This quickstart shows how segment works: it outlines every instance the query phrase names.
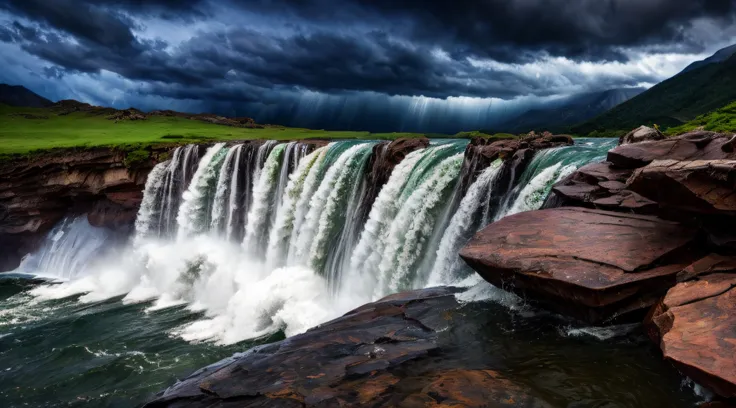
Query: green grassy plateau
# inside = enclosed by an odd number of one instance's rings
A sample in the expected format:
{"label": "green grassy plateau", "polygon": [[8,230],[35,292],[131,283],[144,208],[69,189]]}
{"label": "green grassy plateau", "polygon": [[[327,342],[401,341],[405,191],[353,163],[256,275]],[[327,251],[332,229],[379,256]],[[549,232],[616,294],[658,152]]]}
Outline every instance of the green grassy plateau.
{"label": "green grassy plateau", "polygon": [[668,129],[666,133],[672,135],[680,134],[698,129],[727,133],[736,132],[736,101],[721,108],[703,115],[699,116],[693,120],[682,125]]}
{"label": "green grassy plateau", "polygon": [[97,115],[86,112],[75,112],[63,115],[46,108],[23,108],[0,105],[0,157],[17,156],[57,148],[110,146],[127,150],[133,150],[155,145],[175,143],[256,139],[294,140],[309,139],[393,139],[401,137],[420,137],[425,135],[413,133],[372,133],[366,132],[314,130],[273,126],[262,128],[244,128],[219,125],[186,118],[162,116],[150,116],[145,120],[128,121],[124,120],[116,122],[103,115]]}

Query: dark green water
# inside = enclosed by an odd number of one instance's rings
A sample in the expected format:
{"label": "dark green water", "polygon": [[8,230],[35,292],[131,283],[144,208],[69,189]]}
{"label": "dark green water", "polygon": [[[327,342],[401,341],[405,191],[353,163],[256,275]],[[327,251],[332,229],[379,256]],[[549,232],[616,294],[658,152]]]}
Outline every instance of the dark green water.
{"label": "dark green water", "polygon": [[117,298],[94,304],[80,304],[74,298],[33,304],[33,298],[25,292],[35,285],[23,280],[0,278],[0,407],[131,407],[139,404],[152,395],[199,368],[255,345],[284,338],[280,334],[255,342],[247,342],[225,347],[206,344],[190,344],[171,334],[171,330],[202,317],[181,308],[172,308],[150,313],[144,311],[150,304],[125,305]]}
{"label": "dark green water", "polygon": [[[128,407],[138,405],[157,392],[197,369],[255,345],[280,339],[280,333],[266,339],[224,347],[207,344],[189,344],[170,332],[201,317],[182,308],[172,308],[148,313],[144,311],[149,304],[123,305],[118,298],[94,304],[80,304],[74,298],[38,303],[26,292],[37,284],[26,280],[0,278],[0,407]],[[694,407],[698,400],[689,388],[682,386],[682,377],[664,361],[638,328],[627,334],[602,341],[588,335],[572,336],[567,322],[545,313],[519,314],[493,302],[469,303],[454,312],[453,326],[441,334],[458,347],[449,351],[466,362],[468,368],[492,368],[516,383],[524,385],[556,406],[575,408],[609,408],[618,407],[665,408]],[[427,363],[442,365],[442,361]]]}

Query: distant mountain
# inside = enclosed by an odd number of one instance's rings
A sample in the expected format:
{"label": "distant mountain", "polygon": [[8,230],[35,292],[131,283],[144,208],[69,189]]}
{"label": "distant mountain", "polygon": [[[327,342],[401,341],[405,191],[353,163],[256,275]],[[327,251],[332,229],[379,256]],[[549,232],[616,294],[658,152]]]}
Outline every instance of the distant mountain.
{"label": "distant mountain", "polygon": [[595,117],[640,94],[646,90],[645,88],[621,88],[598,92],[575,95],[551,106],[529,110],[520,115],[506,121],[496,128],[500,131],[512,133],[524,133],[534,130],[539,131],[548,130],[554,132],[564,131],[573,125],[578,124]]}
{"label": "distant mountain", "polygon": [[[722,61],[705,63],[677,75],[651,88],[638,96],[583,124],[571,127],[571,131],[576,134],[585,135],[613,136],[623,131],[627,131],[642,125],[658,125],[665,128],[678,126],[708,112],[715,110],[736,100],[736,53]],[[716,61],[722,54],[710,61]]]}
{"label": "distant mountain", "polygon": [[693,70],[710,64],[723,62],[727,60],[736,53],[736,44],[723,48],[710,57],[700,61],[697,61],[691,64],[682,71],[682,73],[688,72]]}
{"label": "distant mountain", "polygon": [[12,106],[25,107],[45,107],[53,104],[53,102],[33,92],[22,86],[15,86],[4,84],[0,84],[0,104],[4,104]]}

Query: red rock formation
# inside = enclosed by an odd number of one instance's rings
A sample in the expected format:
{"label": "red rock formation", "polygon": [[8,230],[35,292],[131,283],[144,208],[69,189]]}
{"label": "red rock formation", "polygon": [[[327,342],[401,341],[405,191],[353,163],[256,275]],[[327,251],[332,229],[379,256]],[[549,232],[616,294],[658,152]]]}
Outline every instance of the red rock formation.
{"label": "red rock formation", "polygon": [[700,384],[727,398],[736,398],[736,258],[709,255],[689,269],[683,277],[692,278],[673,287],[648,317],[648,331],[653,340],[659,343],[665,358],[669,360],[682,372]]}
{"label": "red rock formation", "polygon": [[645,166],[656,160],[732,160],[736,159],[734,148],[735,141],[733,135],[702,131],[697,131],[659,141],[650,141],[620,146],[611,150],[608,154],[607,160],[618,168],[633,169]]}
{"label": "red rock formation", "polygon": [[507,217],[478,233],[459,255],[486,280],[498,286],[545,301],[550,307],[592,322],[596,322],[650,306],[670,287],[676,283],[675,277],[688,263],[675,256],[694,239],[694,231],[678,224],[650,217],[579,208],[560,208],[523,213]]}
{"label": "red rock formation", "polygon": [[626,188],[631,191],[636,192],[656,202],[661,206],[690,212],[725,215],[736,215],[736,160],[699,160],[689,161],[667,160],[656,160],[648,165],[635,171],[627,183]]}

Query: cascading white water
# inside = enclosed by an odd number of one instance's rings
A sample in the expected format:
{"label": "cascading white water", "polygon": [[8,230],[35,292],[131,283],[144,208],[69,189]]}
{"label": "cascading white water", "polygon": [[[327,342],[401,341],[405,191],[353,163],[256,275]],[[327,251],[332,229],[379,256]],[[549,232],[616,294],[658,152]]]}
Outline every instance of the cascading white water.
{"label": "cascading white water", "polygon": [[270,214],[275,204],[276,196],[279,186],[277,182],[284,155],[285,145],[281,144],[272,149],[266,161],[262,170],[258,172],[259,178],[254,190],[253,197],[253,202],[247,218],[245,238],[243,242],[243,247],[258,253],[262,253],[263,248],[267,234],[270,221]]}
{"label": "cascading white water", "polygon": [[296,263],[307,265],[318,271],[322,270],[330,237],[340,219],[344,224],[346,212],[351,210],[345,208],[350,200],[355,195],[355,191],[348,191],[349,187],[360,183],[355,183],[356,173],[362,170],[366,158],[372,147],[370,143],[364,143],[352,147],[341,154],[334,164],[327,171],[319,187],[310,200],[309,207],[305,220],[298,232],[295,255]]}
{"label": "cascading white water", "polygon": [[19,268],[14,272],[31,274],[38,277],[56,280],[70,280],[82,277],[90,273],[94,266],[93,262],[114,239],[115,235],[113,231],[105,228],[90,226],[86,216],[65,219],[51,230],[38,251],[24,258]]}
{"label": "cascading white water", "polygon": [[572,146],[549,149],[537,153],[521,177],[520,181],[512,191],[507,195],[503,207],[496,213],[495,220],[520,212],[539,209],[543,204],[553,185],[587,163],[604,160],[608,150],[615,146],[615,140],[593,140],[579,139],[577,143]]}
{"label": "cascading white water", "polygon": [[[379,285],[376,297],[408,288],[411,282],[410,274],[418,272],[413,269],[417,261],[425,249],[425,241],[433,232],[442,203],[446,203],[448,189],[453,187],[462,166],[463,154],[457,154],[446,159],[439,163],[436,171],[413,192],[403,204],[392,224],[388,232],[386,248],[379,266]],[[386,283],[387,287],[380,287],[382,282]]]}
{"label": "cascading white water", "polygon": [[237,176],[238,172],[236,171],[237,161],[242,151],[242,144],[229,149],[221,166],[217,180],[212,208],[210,230],[217,232],[221,231],[226,221],[225,214],[230,212],[230,208],[231,200],[225,198],[230,196],[230,190],[233,183],[232,178]]}
{"label": "cascading white water", "polygon": [[196,145],[189,145],[175,149],[172,160],[166,167],[166,171],[160,189],[162,195],[161,199],[156,196],[159,218],[157,235],[172,235],[177,229],[176,219],[183,194],[190,182],[194,170],[199,162],[199,147]]}
{"label": "cascading white water", "polygon": [[489,202],[493,184],[501,169],[502,162],[496,161],[486,168],[468,190],[444,233],[437,252],[436,261],[430,274],[429,286],[435,286],[452,282],[456,282],[466,277],[458,274],[459,270],[464,266],[458,255],[460,249],[478,229],[486,225],[489,218],[484,204]]}
{"label": "cascading white water", "polygon": [[153,224],[159,217],[162,210],[158,205],[160,202],[164,178],[171,163],[169,160],[156,165],[149,174],[145,185],[144,194],[135,222],[135,239],[138,240],[147,237],[151,234],[153,228],[159,224]]}
{"label": "cascading white water", "polygon": [[302,194],[306,187],[310,192],[315,183],[307,186],[307,181],[309,174],[313,174],[312,169],[320,163],[320,158],[324,158],[324,153],[328,147],[323,147],[316,150],[302,160],[297,169],[291,174],[290,179],[284,193],[283,200],[277,211],[274,227],[271,229],[266,259],[270,267],[283,266],[286,262],[286,258],[288,254],[289,243],[295,225],[297,207]]}
{"label": "cascading white water", "polygon": [[364,288],[375,298],[394,291],[426,283],[426,272],[417,263],[424,254],[435,251],[433,236],[441,234],[435,227],[440,229],[446,224],[447,207],[452,204],[452,192],[456,186],[463,159],[462,150],[465,144],[445,144],[431,147],[409,154],[396,168],[374,204],[359,241],[350,259],[349,282],[361,282],[357,286]]}
{"label": "cascading white water", "polygon": [[178,237],[181,238],[207,230],[209,225],[208,218],[211,208],[211,198],[214,182],[219,171],[218,164],[222,164],[224,143],[218,143],[209,148],[200,162],[198,167],[192,179],[190,186],[183,195],[182,202],[177,218],[179,227],[178,232]]}
{"label": "cascading white water", "polygon": [[[94,301],[122,294],[124,303],[152,301],[149,311],[180,304],[204,313],[203,319],[182,326],[174,333],[190,341],[211,341],[228,344],[280,330],[292,335],[369,300],[395,291],[433,284],[447,284],[463,277],[456,273],[457,251],[471,233],[492,218],[487,206],[499,163],[486,169],[463,197],[457,197],[459,176],[463,160],[464,141],[443,141],[410,153],[396,166],[374,202],[366,202],[365,182],[375,142],[345,141],[331,143],[307,155],[310,145],[302,143],[246,143],[229,147],[219,144],[210,147],[195,167],[191,158],[200,156],[198,146],[178,147],[169,162],[161,163],[150,173],[136,224],[135,243],[124,250],[120,258],[62,285],[46,286],[33,291],[41,300],[85,293],[79,301]],[[534,160],[522,179],[531,187],[542,173],[554,175],[553,180],[564,176],[564,169],[599,155],[572,161],[573,151],[558,150]],[[530,195],[517,185],[509,209],[523,196]],[[371,208],[366,222],[358,210],[361,206]],[[178,223],[170,225],[173,203]],[[182,186],[180,180],[192,180]]]}

